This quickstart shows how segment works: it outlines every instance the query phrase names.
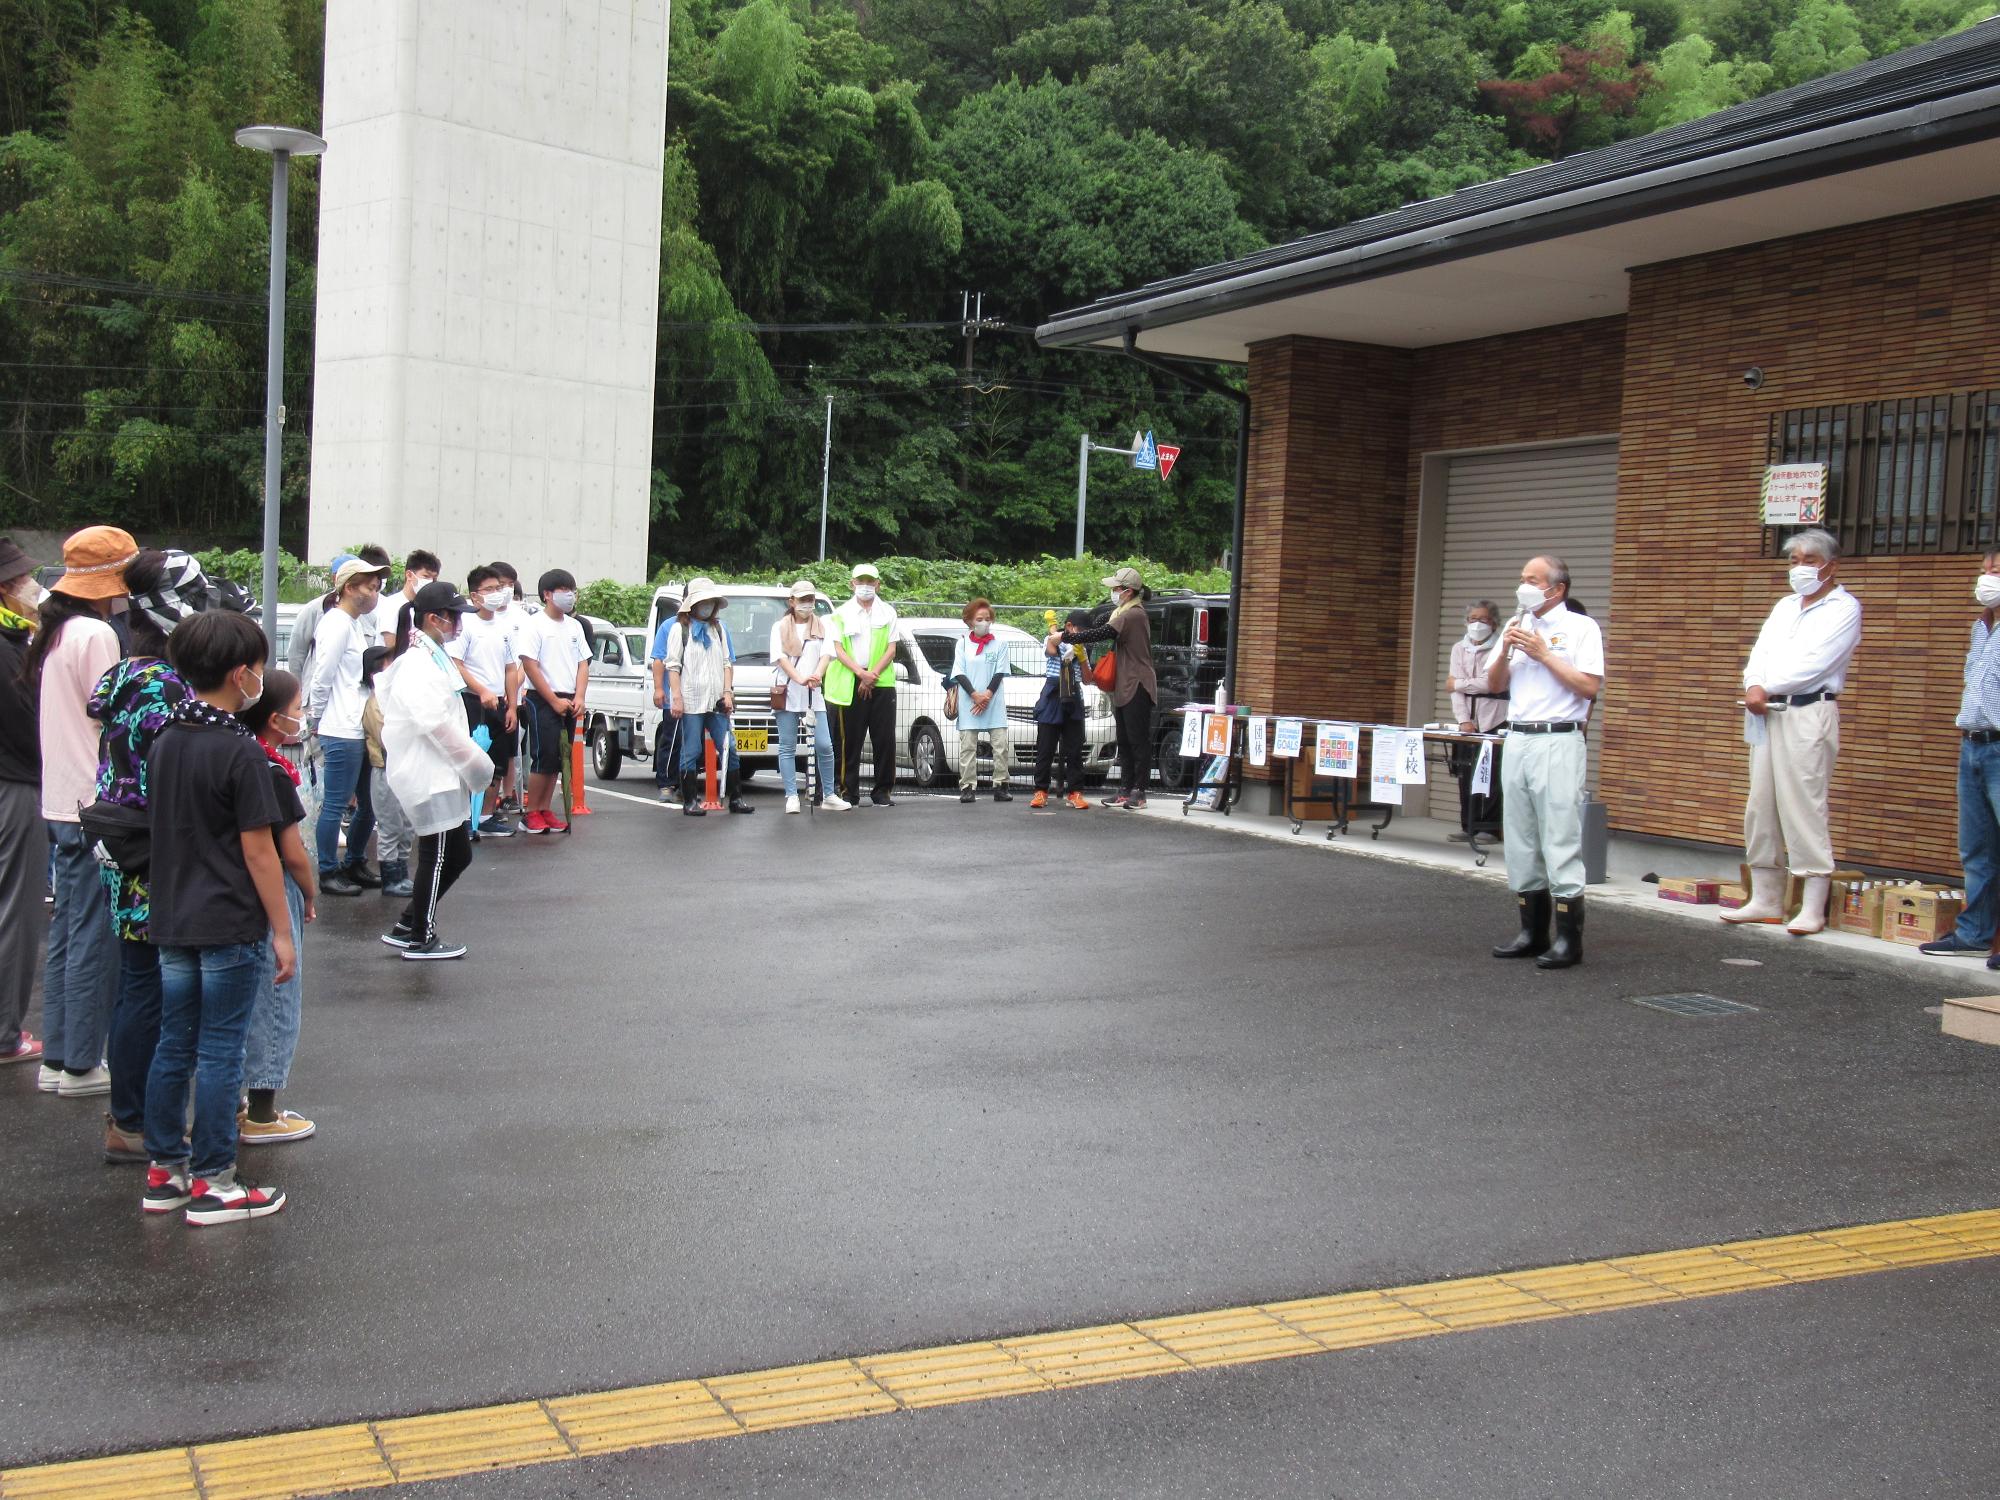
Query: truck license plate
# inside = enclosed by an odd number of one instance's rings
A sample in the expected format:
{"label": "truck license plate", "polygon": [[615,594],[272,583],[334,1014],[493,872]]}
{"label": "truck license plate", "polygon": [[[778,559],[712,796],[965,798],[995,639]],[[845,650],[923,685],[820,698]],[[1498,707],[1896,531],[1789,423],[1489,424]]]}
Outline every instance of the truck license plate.
{"label": "truck license plate", "polygon": [[739,728],[734,731],[736,747],[739,754],[761,754],[768,753],[768,741],[769,731],[763,728]]}

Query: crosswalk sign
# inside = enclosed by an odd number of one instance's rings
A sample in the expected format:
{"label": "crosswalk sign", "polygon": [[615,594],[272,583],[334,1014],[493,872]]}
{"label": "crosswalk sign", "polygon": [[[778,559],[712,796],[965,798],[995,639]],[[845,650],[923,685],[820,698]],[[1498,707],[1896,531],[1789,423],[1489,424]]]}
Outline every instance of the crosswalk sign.
{"label": "crosswalk sign", "polygon": [[1134,445],[1133,468],[1141,470],[1158,470],[1158,455],[1153,433],[1148,431],[1138,437]]}

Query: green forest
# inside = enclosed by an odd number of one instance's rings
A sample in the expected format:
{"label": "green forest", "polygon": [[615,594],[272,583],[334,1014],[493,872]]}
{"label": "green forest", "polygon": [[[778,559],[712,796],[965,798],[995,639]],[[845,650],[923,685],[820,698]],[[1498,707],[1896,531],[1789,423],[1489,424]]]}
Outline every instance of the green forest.
{"label": "green forest", "polygon": [[[830,551],[1000,563],[1070,551],[1078,432],[1119,443],[1144,426],[1186,450],[1169,483],[1103,459],[1091,487],[1091,550],[1203,568],[1227,547],[1236,411],[1115,357],[1039,352],[1030,334],[1038,320],[1101,295],[1701,115],[1973,24],[1994,0],[1635,0],[1623,10],[1565,0],[681,0],[672,9],[652,523],[654,556],[754,569],[815,555],[825,400],[834,405]],[[146,536],[238,545],[259,534],[269,164],[230,139],[244,122],[317,124],[324,0],[0,0],[0,523],[53,528],[112,519]],[[311,408],[315,172],[294,172],[284,477],[288,546],[304,531]],[[960,329],[962,292],[982,294],[986,322],[972,339]]]}

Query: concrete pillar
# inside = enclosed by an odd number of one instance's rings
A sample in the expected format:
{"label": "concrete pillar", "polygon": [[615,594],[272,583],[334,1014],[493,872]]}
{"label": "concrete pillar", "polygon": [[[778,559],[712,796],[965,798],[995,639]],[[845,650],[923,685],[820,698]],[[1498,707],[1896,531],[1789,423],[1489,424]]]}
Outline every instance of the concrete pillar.
{"label": "concrete pillar", "polygon": [[437,551],[454,580],[476,561],[512,561],[528,584],[547,566],[631,582],[644,578],[650,489],[669,0],[342,0],[328,7],[319,241],[309,553],[322,563],[342,546],[377,540],[398,556],[416,545]]}

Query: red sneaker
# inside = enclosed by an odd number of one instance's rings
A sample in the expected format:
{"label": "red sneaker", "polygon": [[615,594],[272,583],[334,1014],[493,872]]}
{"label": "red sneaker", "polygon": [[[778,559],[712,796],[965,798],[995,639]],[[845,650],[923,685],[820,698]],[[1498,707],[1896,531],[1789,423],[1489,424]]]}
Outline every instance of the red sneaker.
{"label": "red sneaker", "polygon": [[551,831],[548,825],[548,815],[539,810],[530,810],[524,815],[522,826],[524,832],[533,835],[547,834]]}
{"label": "red sneaker", "polygon": [[551,810],[543,814],[543,826],[541,832],[549,834],[566,833],[570,830],[568,823],[559,819]]}

